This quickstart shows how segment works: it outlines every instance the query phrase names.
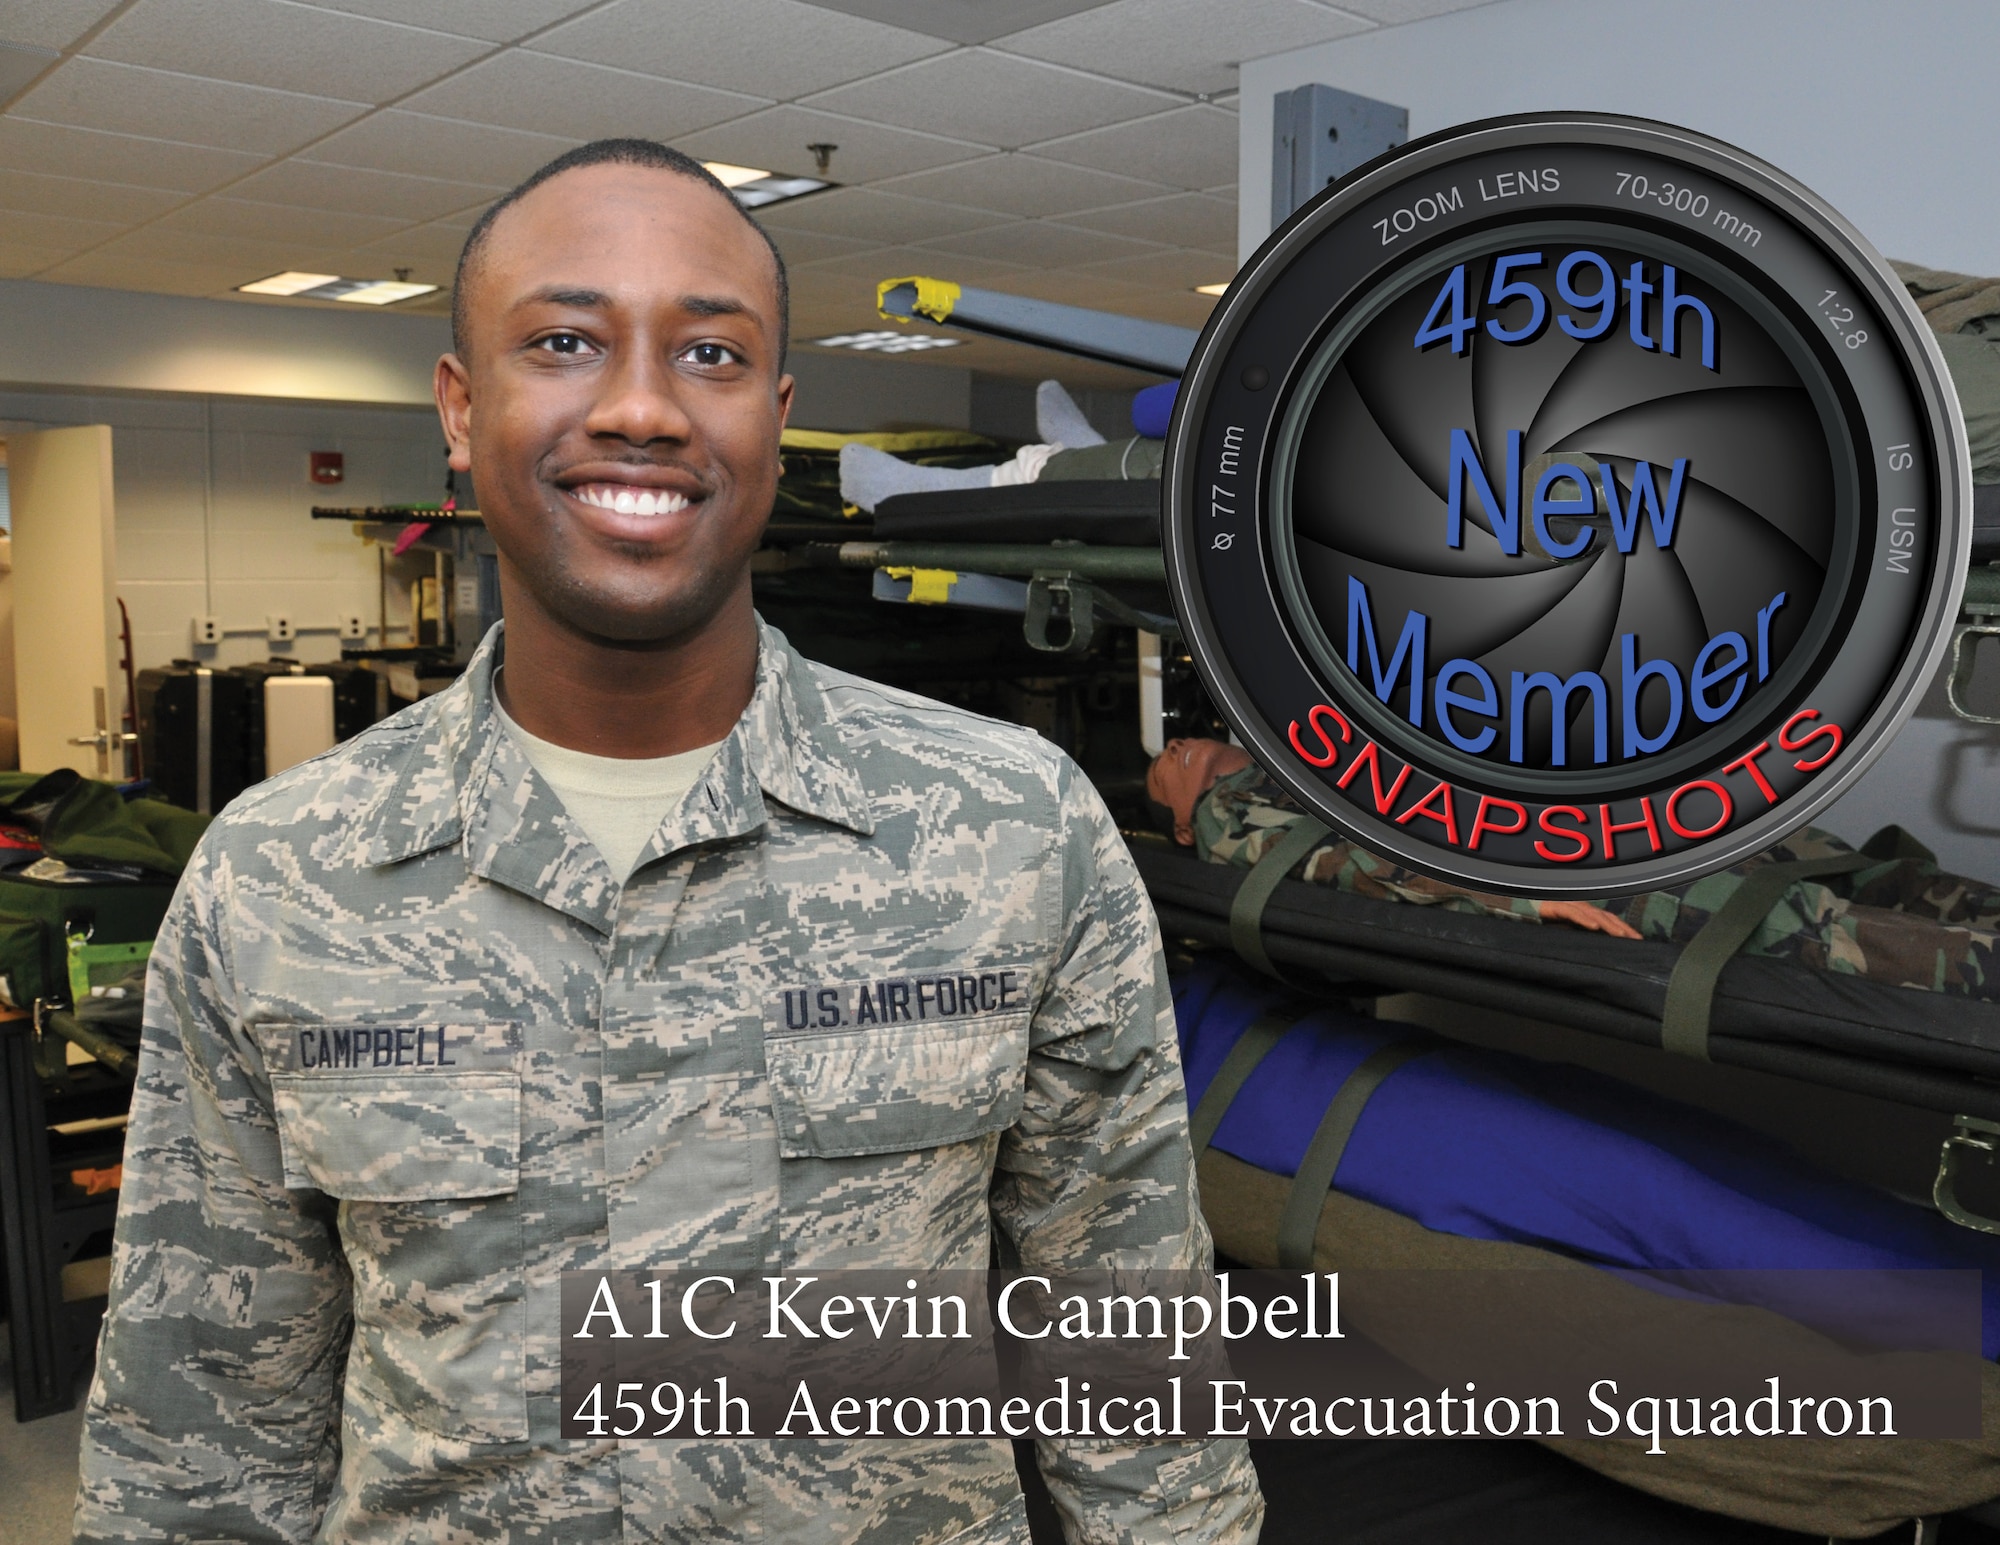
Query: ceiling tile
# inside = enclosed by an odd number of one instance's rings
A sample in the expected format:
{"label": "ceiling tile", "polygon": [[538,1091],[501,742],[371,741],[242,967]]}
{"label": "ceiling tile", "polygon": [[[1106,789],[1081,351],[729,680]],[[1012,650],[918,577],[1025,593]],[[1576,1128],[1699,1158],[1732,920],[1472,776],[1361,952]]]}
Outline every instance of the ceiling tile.
{"label": "ceiling tile", "polygon": [[1473,9],[1496,2],[1496,0],[1341,0],[1340,8],[1387,25],[1393,25]]}
{"label": "ceiling tile", "polygon": [[577,140],[392,110],[377,113],[311,147],[313,161],[443,179],[461,179],[510,187],[576,144]]}
{"label": "ceiling tile", "polygon": [[239,268],[195,265],[93,252],[77,257],[36,276],[49,282],[196,296],[211,296],[225,293],[236,283],[244,282]]}
{"label": "ceiling tile", "polygon": [[54,50],[16,45],[0,41],[0,104],[5,104],[26,90],[28,86],[58,62],[60,55]]}
{"label": "ceiling tile", "polygon": [[1155,113],[1176,100],[1165,94],[983,49],[969,49],[922,61],[816,95],[806,105],[916,130],[948,135],[1006,148]]}
{"label": "ceiling tile", "polygon": [[185,195],[129,185],[52,176],[0,167],[0,208],[129,224],[153,218],[183,201]]}
{"label": "ceiling tile", "polygon": [[980,256],[962,255],[915,247],[895,246],[808,265],[800,272],[823,279],[835,278],[862,286],[855,293],[863,295],[873,308],[876,284],[890,278],[920,275],[979,285],[1005,274],[1021,272],[1021,266]]}
{"label": "ceiling tile", "polygon": [[26,166],[55,175],[92,177],[190,193],[204,192],[260,166],[265,158],[255,154],[38,122],[15,115],[0,116],[0,164]]}
{"label": "ceiling tile", "polygon": [[[874,281],[836,272],[822,273],[812,268],[797,268],[789,275],[793,316],[793,330],[795,334],[811,323],[800,321],[802,317],[837,315],[851,316],[858,322],[862,317],[875,315]],[[877,278],[891,275],[896,271],[890,266]]]}
{"label": "ceiling tile", "polygon": [[0,277],[15,278],[27,277],[62,261],[70,255],[66,250],[13,244],[0,238]]}
{"label": "ceiling tile", "polygon": [[312,0],[322,8],[394,21],[419,21],[427,28],[495,42],[512,42],[593,5],[598,0],[423,0],[419,7],[406,0]]}
{"label": "ceiling tile", "polygon": [[351,247],[382,238],[407,225],[407,221],[371,215],[312,209],[217,195],[195,201],[157,221],[150,229],[305,244],[324,247]]}
{"label": "ceiling tile", "polygon": [[166,262],[242,270],[232,283],[239,283],[288,269],[340,273],[340,266],[324,266],[333,255],[322,242],[288,241],[275,234],[271,240],[214,235],[178,230],[156,223],[120,236],[96,250],[107,256],[139,260],[156,259]]}
{"label": "ceiling tile", "polygon": [[357,248],[357,251],[376,253],[391,265],[407,263],[413,266],[428,264],[442,265],[447,272],[454,268],[468,233],[465,227],[442,223],[428,223],[410,227]]}
{"label": "ceiling tile", "polygon": [[1061,267],[1134,255],[1148,250],[1142,243],[1043,221],[1021,221],[969,235],[943,238],[923,244],[940,252],[984,257],[1039,267]]}
{"label": "ceiling tile", "polygon": [[838,182],[851,185],[967,160],[982,154],[983,147],[948,138],[919,134],[791,105],[782,105],[685,137],[677,147],[692,155],[794,174],[811,174],[814,165],[808,144],[829,143],[837,146],[828,175]]}
{"label": "ceiling tile", "polygon": [[1193,105],[1147,118],[1032,146],[1035,154],[1192,190],[1235,185],[1238,161],[1238,120],[1236,114],[1208,105]]}
{"label": "ceiling tile", "polygon": [[1004,153],[953,166],[915,174],[881,185],[886,190],[1024,217],[1063,216],[1074,210],[1130,202],[1165,190],[1159,185],[1095,171],[1088,168],[1016,153]]}
{"label": "ceiling tile", "polygon": [[777,244],[788,267],[795,269],[805,264],[834,259],[878,247],[878,243],[862,239],[833,235],[812,231],[767,227],[768,233]]}
{"label": "ceiling tile", "polygon": [[812,0],[819,6],[851,15],[867,17],[961,44],[975,44],[1049,20],[1105,4],[1107,0],[1007,0],[1003,6],[988,0]]}
{"label": "ceiling tile", "polygon": [[92,247],[117,235],[128,227],[122,223],[0,209],[0,241],[36,246],[61,248],[74,251]]}
{"label": "ceiling tile", "polygon": [[1234,251],[1237,232],[1237,210],[1234,200],[1218,199],[1205,194],[1185,193],[1156,199],[1065,215],[1066,223],[1114,234],[1176,246]]}
{"label": "ceiling tile", "polygon": [[1239,62],[1372,29],[1373,23],[1303,0],[1231,0],[1224,6],[1212,0],[1116,0],[1110,4],[1005,37],[996,48],[1185,92],[1212,93],[1236,88]]}
{"label": "ceiling tile", "polygon": [[533,41],[534,50],[782,100],[855,79],[944,50],[948,45],[934,38],[792,0],[680,0],[665,6],[654,0],[622,0]]}
{"label": "ceiling tile", "polygon": [[505,190],[505,186],[442,180],[295,159],[282,162],[231,187],[231,195],[306,208],[320,208],[403,218],[412,221],[432,220],[495,201]]}
{"label": "ceiling tile", "polygon": [[770,227],[814,231],[857,238],[875,245],[915,243],[1001,224],[1003,217],[925,199],[908,198],[870,188],[842,188],[772,207],[759,216]]}
{"label": "ceiling tile", "polygon": [[581,140],[615,136],[641,136],[665,140],[771,105],[768,100],[547,55],[512,49],[424,90],[398,105],[408,110]]}
{"label": "ceiling tile", "polygon": [[1236,266],[1233,260],[1210,253],[1183,249],[1172,249],[1094,264],[1089,271],[1110,279],[1134,283],[1151,290],[1192,291],[1200,284],[1225,282],[1234,277]]}
{"label": "ceiling tile", "polygon": [[367,110],[363,104],[265,89],[77,56],[69,60],[14,105],[19,116],[113,132],[151,136],[195,144],[274,155],[288,152],[350,121]]}
{"label": "ceiling tile", "polygon": [[56,49],[67,49],[102,18],[118,7],[122,0],[10,0],[4,18],[0,18],[0,34],[6,41]]}
{"label": "ceiling tile", "polygon": [[375,103],[389,101],[477,57],[486,47],[474,40],[278,0],[138,0],[83,50],[89,56],[306,94]]}

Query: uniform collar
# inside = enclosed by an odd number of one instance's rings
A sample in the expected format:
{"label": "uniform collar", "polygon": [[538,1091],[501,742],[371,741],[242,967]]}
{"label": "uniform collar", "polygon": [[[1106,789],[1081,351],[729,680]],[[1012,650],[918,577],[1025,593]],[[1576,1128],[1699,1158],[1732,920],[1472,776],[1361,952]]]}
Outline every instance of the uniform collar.
{"label": "uniform collar", "polygon": [[[394,759],[388,785],[357,821],[356,840],[363,863],[384,866],[463,841],[470,867],[592,922],[607,926],[619,889],[595,854],[560,814],[560,802],[533,772],[495,710],[493,681],[504,650],[503,624],[495,624],[456,683],[427,701],[421,728]],[[875,825],[860,778],[830,721],[822,687],[779,632],[760,621],[757,680],[749,705],[703,775],[656,836],[642,863],[695,843],[743,836],[766,824],[766,800],[868,837]]]}

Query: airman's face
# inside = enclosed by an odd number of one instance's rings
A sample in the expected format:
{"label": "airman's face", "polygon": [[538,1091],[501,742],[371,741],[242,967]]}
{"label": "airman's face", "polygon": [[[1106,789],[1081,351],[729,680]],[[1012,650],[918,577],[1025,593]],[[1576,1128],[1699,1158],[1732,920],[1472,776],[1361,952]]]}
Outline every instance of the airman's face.
{"label": "airman's face", "polygon": [[733,599],[748,605],[749,564],[772,506],[792,382],[779,373],[780,320],[773,262],[760,239],[721,193],[686,176],[654,168],[608,164],[567,171],[536,188],[499,216],[467,281],[467,361],[449,355],[438,367],[438,393],[454,469],[471,472],[485,523],[501,553],[507,607],[533,605],[576,633],[609,642],[642,645],[684,638],[714,620]]}

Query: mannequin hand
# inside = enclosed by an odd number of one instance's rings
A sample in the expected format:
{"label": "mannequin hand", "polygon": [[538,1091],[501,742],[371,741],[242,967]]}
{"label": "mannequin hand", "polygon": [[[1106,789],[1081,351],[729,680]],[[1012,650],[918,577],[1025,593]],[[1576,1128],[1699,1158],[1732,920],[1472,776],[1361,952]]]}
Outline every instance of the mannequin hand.
{"label": "mannequin hand", "polygon": [[1543,922],[1557,922],[1626,939],[1638,940],[1643,936],[1616,914],[1585,902],[1561,901],[1542,901],[1537,903],[1538,912]]}

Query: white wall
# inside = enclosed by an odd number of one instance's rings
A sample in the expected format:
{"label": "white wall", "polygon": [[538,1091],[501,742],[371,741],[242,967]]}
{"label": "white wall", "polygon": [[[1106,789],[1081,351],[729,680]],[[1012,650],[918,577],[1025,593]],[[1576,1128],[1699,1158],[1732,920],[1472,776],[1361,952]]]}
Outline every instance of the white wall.
{"label": "white wall", "polygon": [[1485,116],[1550,109],[1602,110],[1665,120],[1729,141],[1772,162],[1833,204],[1887,255],[1974,274],[2000,273],[2000,218],[1996,218],[1990,171],[1996,121],[1993,69],[2000,52],[2000,7],[1991,0],[1500,0],[1493,5],[1254,61],[1242,65],[1239,258],[1248,256],[1268,233],[1272,96],[1315,80],[1409,108],[1412,137]]}
{"label": "white wall", "polygon": [[[444,490],[443,444],[430,394],[431,368],[450,340],[445,319],[193,299],[20,281],[0,281],[0,430],[89,423],[112,425],[120,593],[131,612],[139,668],[190,657],[227,665],[264,659],[274,652],[307,661],[337,657],[339,617],[357,611],[373,628],[380,613],[376,556],[341,522],[312,521],[309,508],[430,501]],[[971,424],[970,370],[795,350],[796,426],[840,430]],[[329,488],[308,481],[308,452],[343,451],[346,482]],[[221,647],[193,647],[190,622],[197,614],[218,616],[233,634]],[[290,647],[270,645],[261,630],[271,612],[288,613],[300,635]],[[407,604],[392,596],[389,621],[399,643]]]}
{"label": "white wall", "polygon": [[0,283],[0,382],[22,385],[419,405],[430,404],[432,367],[449,345],[449,323],[442,317],[293,304],[207,300],[11,279]]}
{"label": "white wall", "polygon": [[[434,362],[450,347],[449,323],[444,317],[281,303],[205,300],[27,281],[0,281],[0,385],[393,405],[431,409]],[[798,384],[793,422],[803,428],[862,430],[897,425],[969,426],[971,407],[971,370],[866,356],[794,350],[789,366]]]}
{"label": "white wall", "polygon": [[972,373],[970,369],[794,349],[786,365],[796,382],[791,424],[795,427],[848,432],[917,427],[970,428],[972,417]]}
{"label": "white wall", "polygon": [[[0,392],[0,430],[102,422],[112,426],[119,592],[132,614],[136,664],[142,668],[189,656],[227,665],[264,659],[273,652],[260,630],[229,638],[221,648],[193,648],[189,625],[196,614],[217,615],[226,627],[258,630],[273,610],[288,613],[301,634],[286,654],[302,660],[328,659],[340,653],[335,629],[342,612],[359,612],[372,623],[377,618],[376,559],[343,522],[312,521],[310,507],[435,500],[443,490],[443,444],[433,409],[262,402],[242,399],[145,395]],[[308,451],[341,450],[346,457],[346,482],[329,488],[308,481]]]}

